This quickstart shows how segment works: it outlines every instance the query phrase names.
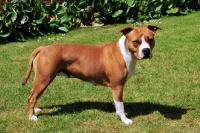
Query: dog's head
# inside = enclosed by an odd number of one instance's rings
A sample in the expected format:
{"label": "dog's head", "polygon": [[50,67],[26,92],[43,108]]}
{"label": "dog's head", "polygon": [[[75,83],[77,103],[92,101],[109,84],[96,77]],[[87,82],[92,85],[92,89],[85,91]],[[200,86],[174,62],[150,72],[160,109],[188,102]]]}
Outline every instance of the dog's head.
{"label": "dog's head", "polygon": [[152,51],[155,45],[155,43],[154,36],[157,30],[161,28],[158,27],[153,25],[146,25],[148,26],[138,27],[126,27],[120,30],[120,32],[122,32],[126,38],[126,44],[129,51],[138,59],[143,59],[152,58]]}

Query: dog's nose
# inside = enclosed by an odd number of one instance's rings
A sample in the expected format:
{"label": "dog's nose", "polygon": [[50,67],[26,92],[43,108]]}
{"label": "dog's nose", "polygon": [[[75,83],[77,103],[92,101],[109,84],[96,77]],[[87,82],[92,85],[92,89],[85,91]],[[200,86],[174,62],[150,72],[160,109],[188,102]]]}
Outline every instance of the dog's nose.
{"label": "dog's nose", "polygon": [[144,55],[144,58],[149,58],[150,56],[150,51],[151,53],[150,48],[144,48],[142,51]]}

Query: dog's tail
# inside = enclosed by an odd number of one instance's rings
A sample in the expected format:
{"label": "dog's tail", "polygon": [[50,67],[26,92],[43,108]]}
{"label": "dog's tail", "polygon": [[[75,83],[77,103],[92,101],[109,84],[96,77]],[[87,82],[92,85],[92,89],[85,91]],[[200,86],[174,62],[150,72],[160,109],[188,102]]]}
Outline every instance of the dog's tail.
{"label": "dog's tail", "polygon": [[31,57],[29,61],[28,67],[23,81],[22,84],[23,85],[25,85],[31,73],[31,72],[33,65],[33,61],[38,54],[39,52],[40,54],[40,52],[44,47],[45,46],[41,46],[37,48],[32,52]]}

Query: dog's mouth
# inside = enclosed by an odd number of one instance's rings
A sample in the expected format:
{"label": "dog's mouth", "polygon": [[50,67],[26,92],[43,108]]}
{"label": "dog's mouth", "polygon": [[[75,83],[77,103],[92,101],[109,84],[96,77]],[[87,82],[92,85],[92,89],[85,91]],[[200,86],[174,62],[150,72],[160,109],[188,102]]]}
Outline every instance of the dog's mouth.
{"label": "dog's mouth", "polygon": [[150,55],[144,55],[143,59],[151,59],[152,58],[152,54],[148,54]]}
{"label": "dog's mouth", "polygon": [[145,58],[141,58],[144,59],[150,59],[150,57],[143,57]]}

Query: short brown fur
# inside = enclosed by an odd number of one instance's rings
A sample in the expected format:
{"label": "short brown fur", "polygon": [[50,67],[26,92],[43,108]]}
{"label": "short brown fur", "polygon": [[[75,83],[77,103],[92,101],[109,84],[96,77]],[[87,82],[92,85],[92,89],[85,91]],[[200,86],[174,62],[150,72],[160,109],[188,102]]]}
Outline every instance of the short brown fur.
{"label": "short brown fur", "polygon": [[[32,89],[28,98],[29,108],[29,119],[34,113],[34,107],[38,99],[42,94],[49,84],[51,83],[58,73],[63,72],[69,77],[79,78],[79,79],[97,84],[111,87],[112,89],[113,98],[121,103],[123,100],[123,88],[127,78],[128,72],[126,65],[119,48],[118,42],[114,43],[106,44],[98,46],[89,45],[81,44],[59,44],[55,45],[43,46],[37,48],[32,52],[27,71],[23,80],[22,85],[25,85],[30,75],[32,67],[34,67],[35,73],[34,84]],[[127,42],[127,46],[130,52],[134,55],[136,60],[138,57],[138,47],[134,47],[132,43],[133,39],[137,39],[142,35],[149,37],[154,36],[155,32],[150,29],[159,29],[155,26],[149,25],[145,27],[127,27],[119,31],[126,35]],[[155,41],[152,41],[151,48],[153,49]]]}

